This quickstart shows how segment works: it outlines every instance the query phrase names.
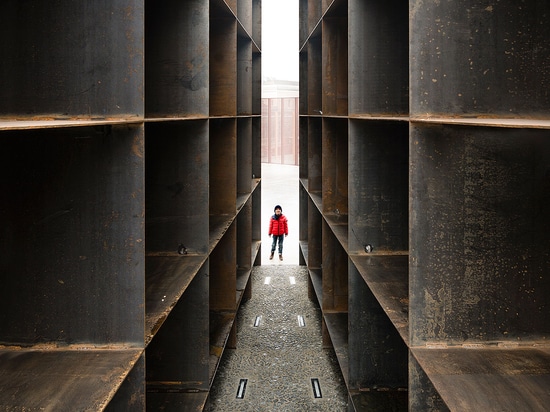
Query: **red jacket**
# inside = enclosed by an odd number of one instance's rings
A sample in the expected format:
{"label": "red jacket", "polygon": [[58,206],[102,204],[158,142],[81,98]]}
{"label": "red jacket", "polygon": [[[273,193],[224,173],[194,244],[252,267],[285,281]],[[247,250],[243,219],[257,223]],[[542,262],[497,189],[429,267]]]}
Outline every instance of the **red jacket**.
{"label": "red jacket", "polygon": [[269,235],[288,235],[288,225],[286,217],[282,214],[281,214],[277,220],[274,215],[272,215],[270,220],[269,227]]}

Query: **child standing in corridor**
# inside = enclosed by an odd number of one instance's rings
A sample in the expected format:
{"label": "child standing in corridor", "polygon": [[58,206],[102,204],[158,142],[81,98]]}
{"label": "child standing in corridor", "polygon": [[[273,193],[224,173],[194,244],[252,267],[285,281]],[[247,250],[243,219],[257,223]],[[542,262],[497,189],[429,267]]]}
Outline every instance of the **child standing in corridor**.
{"label": "child standing in corridor", "polygon": [[286,217],[282,213],[282,208],[280,205],[276,205],[274,209],[274,213],[271,217],[269,225],[269,236],[272,236],[273,239],[271,249],[270,260],[273,259],[274,253],[278,243],[279,260],[283,261],[282,251],[283,253],[283,243],[284,237],[288,236],[288,223]]}

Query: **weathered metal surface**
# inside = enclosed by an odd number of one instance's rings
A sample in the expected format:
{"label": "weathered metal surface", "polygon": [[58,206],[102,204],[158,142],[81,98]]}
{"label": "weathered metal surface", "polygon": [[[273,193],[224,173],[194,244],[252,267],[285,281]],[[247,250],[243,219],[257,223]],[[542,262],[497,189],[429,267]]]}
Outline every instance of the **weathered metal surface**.
{"label": "weathered metal surface", "polygon": [[[233,222],[220,242],[211,254],[210,263],[210,288],[209,293],[211,310],[219,310],[236,311],[237,307],[236,302],[236,278],[237,252],[236,248],[237,242],[237,224]],[[250,249],[250,245],[246,248]]]}
{"label": "weathered metal surface", "polygon": [[145,411],[146,405],[146,386],[144,381],[145,371],[145,353],[143,352],[140,357],[124,380],[122,384],[117,391],[104,410],[104,412],[130,412]]}
{"label": "weathered metal surface", "polygon": [[322,240],[322,217],[312,200],[309,198],[307,204],[308,204],[307,213],[308,235],[308,267],[315,269],[321,268],[322,262],[322,253],[323,249]]}
{"label": "weathered metal surface", "polygon": [[[395,328],[399,333],[403,341],[407,344],[409,343],[409,297],[408,266],[408,255],[404,253],[402,254],[388,254],[375,252],[370,254],[356,255],[350,255],[351,261],[372,293],[376,298]],[[354,293],[353,288],[350,288],[350,296]]]}
{"label": "weathered metal surface", "polygon": [[349,253],[363,253],[366,244],[371,244],[376,251],[408,251],[409,226],[408,221],[409,147],[408,122],[379,122],[359,120],[350,120],[349,125],[349,207]]}
{"label": "weathered metal surface", "polygon": [[209,128],[208,121],[199,120],[179,123],[172,122],[150,123],[146,124],[146,173],[145,178],[147,187],[146,196],[146,231],[148,252],[171,252],[175,254],[181,242],[190,252],[207,254],[209,244],[208,231],[204,229],[208,224],[208,213],[209,151],[208,138]]}
{"label": "weathered metal surface", "polygon": [[321,36],[311,37],[307,45],[307,95],[300,98],[307,100],[307,114],[312,115],[322,115],[322,86],[323,82],[322,65],[322,41]]}
{"label": "weathered metal surface", "polygon": [[210,121],[209,156],[209,163],[217,166],[210,168],[209,190],[210,194],[209,203],[210,214],[219,216],[228,215],[233,215],[236,211],[237,177],[237,169],[236,165],[237,153],[237,119],[219,119]]}
{"label": "weathered metal surface", "polygon": [[219,18],[210,20],[210,47],[209,51],[210,65],[210,79],[209,108],[211,116],[235,116],[237,112],[237,52],[237,24],[233,18]]}
{"label": "weathered metal surface", "polygon": [[410,4],[411,41],[410,46],[411,55],[410,76],[414,91],[411,95],[411,113],[415,115],[431,114],[440,115],[486,115],[496,117],[512,117],[547,118],[550,107],[550,95],[547,91],[550,84],[550,27],[547,23],[548,17],[548,6],[546,0],[531,0],[526,3],[508,2],[471,1],[461,4],[446,1],[436,2],[414,1]]}
{"label": "weathered metal surface", "polygon": [[390,115],[408,115],[409,81],[409,44],[408,3],[398,0],[367,2],[360,0],[348,0],[349,8],[349,62],[350,68],[348,72],[349,82],[349,114]]}
{"label": "weathered metal surface", "polygon": [[324,115],[337,115],[346,116],[348,111],[348,22],[346,9],[344,7],[344,16],[324,17],[322,25],[322,111]]}
{"label": "weathered metal surface", "polygon": [[0,238],[3,257],[0,261],[0,273],[4,274],[0,291],[0,326],[3,342],[27,344],[46,342],[91,342],[95,343],[124,342],[143,343],[144,243],[143,126],[105,126],[44,130],[4,132],[0,144],[0,193],[0,216],[3,234]]}
{"label": "weathered metal surface", "polygon": [[527,129],[508,129],[433,125],[413,127],[411,131],[411,186],[410,190],[411,252],[411,328],[412,344],[416,345],[431,341],[453,343],[473,341],[531,340],[546,339],[550,334],[550,319],[546,303],[550,292],[550,214],[546,212],[550,203],[550,143],[547,130]]}
{"label": "weathered metal surface", "polygon": [[[146,2],[145,40],[146,76],[146,113],[148,117],[181,117],[198,116],[207,117],[209,112],[209,10],[201,0],[182,1],[172,0],[167,2]],[[182,32],[190,34],[182,36]]]}
{"label": "weathered metal surface", "polygon": [[426,373],[418,363],[412,354],[409,353],[409,410],[414,411],[432,411],[449,412],[450,410],[441,398]]}
{"label": "weathered metal surface", "polygon": [[239,194],[247,194],[251,192],[253,181],[252,160],[253,162],[252,143],[253,139],[252,132],[252,119],[248,118],[242,118],[237,120],[237,159],[238,157],[236,192]]}
{"label": "weathered metal surface", "polygon": [[146,343],[148,343],[161,326],[178,300],[181,298],[192,281],[194,276],[206,260],[206,256],[193,254],[179,255],[175,252],[171,254],[162,254],[154,255],[148,254],[146,257],[146,288],[145,303],[146,317],[145,322]]}
{"label": "weathered metal surface", "polygon": [[253,78],[252,51],[252,41],[248,38],[239,36],[237,40],[237,115],[248,115],[252,114],[252,91],[251,87]]}
{"label": "weathered metal surface", "polygon": [[[131,349],[107,350],[80,349],[64,350],[51,348],[40,350],[0,350],[0,409],[8,411],[19,411],[36,410],[52,412],[57,411],[102,411],[109,402],[142,352],[142,350]],[[135,399],[136,410],[144,409],[137,393]]]}
{"label": "weathered metal surface", "polygon": [[15,0],[7,0],[2,3],[0,19],[0,77],[3,81],[0,90],[0,113],[4,116],[22,117],[89,118],[104,118],[143,115],[143,2],[132,0],[99,1],[91,3],[63,0],[47,2],[22,2]]}
{"label": "weathered metal surface", "polygon": [[345,251],[338,242],[325,221],[323,221],[322,228],[322,251],[331,250],[332,253],[322,253],[322,291],[323,297],[321,305],[323,310],[347,312],[348,308],[348,290],[347,271],[348,263]]}
{"label": "weathered metal surface", "polygon": [[382,307],[355,266],[350,261],[349,270],[349,304],[348,319],[349,383],[349,388],[354,389],[367,389],[376,390],[380,388],[394,389],[407,387],[407,366],[408,358],[406,345]]}
{"label": "weathered metal surface", "polygon": [[339,216],[348,214],[348,146],[347,119],[323,119],[322,142],[322,204],[323,212],[332,215]]}
{"label": "weathered metal surface", "polygon": [[209,316],[208,299],[209,267],[206,263],[197,273],[183,296],[173,308],[170,314],[147,348],[146,353],[146,374],[148,391],[168,392],[208,390],[209,386],[209,335],[208,320]]}
{"label": "weathered metal surface", "polygon": [[433,385],[451,411],[501,411],[505,410],[528,411],[547,411],[550,398],[550,351],[533,348],[499,349],[493,348],[478,349],[457,348],[437,349],[417,348],[412,350],[412,355],[428,374]]}
{"label": "weathered metal surface", "polygon": [[308,148],[307,156],[308,158],[307,162],[308,170],[308,191],[319,193],[322,191],[322,120],[319,118],[310,118],[308,121],[308,135],[301,137],[308,140],[307,146]]}

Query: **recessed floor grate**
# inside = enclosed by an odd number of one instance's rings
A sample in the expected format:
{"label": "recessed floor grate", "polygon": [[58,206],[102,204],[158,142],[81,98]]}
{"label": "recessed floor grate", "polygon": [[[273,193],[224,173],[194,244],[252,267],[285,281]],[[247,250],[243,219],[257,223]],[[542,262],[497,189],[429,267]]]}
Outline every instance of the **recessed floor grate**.
{"label": "recessed floor grate", "polygon": [[245,392],[247,383],[247,379],[240,379],[240,380],[236,397],[236,399],[243,399],[245,395]]}
{"label": "recessed floor grate", "polygon": [[322,398],[322,395],[320,386],[318,378],[312,378],[311,380],[312,384],[313,392],[315,398]]}

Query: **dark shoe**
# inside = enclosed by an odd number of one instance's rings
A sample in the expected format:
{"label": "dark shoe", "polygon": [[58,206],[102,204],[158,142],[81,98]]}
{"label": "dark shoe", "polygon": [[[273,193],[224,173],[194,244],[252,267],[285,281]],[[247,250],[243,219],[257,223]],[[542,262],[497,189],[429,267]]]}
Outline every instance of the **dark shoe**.
{"label": "dark shoe", "polygon": [[283,258],[282,254],[279,254],[279,260],[282,261],[283,259]]}
{"label": "dark shoe", "polygon": [[269,259],[272,260],[274,255],[274,254],[275,253],[271,252]]}

